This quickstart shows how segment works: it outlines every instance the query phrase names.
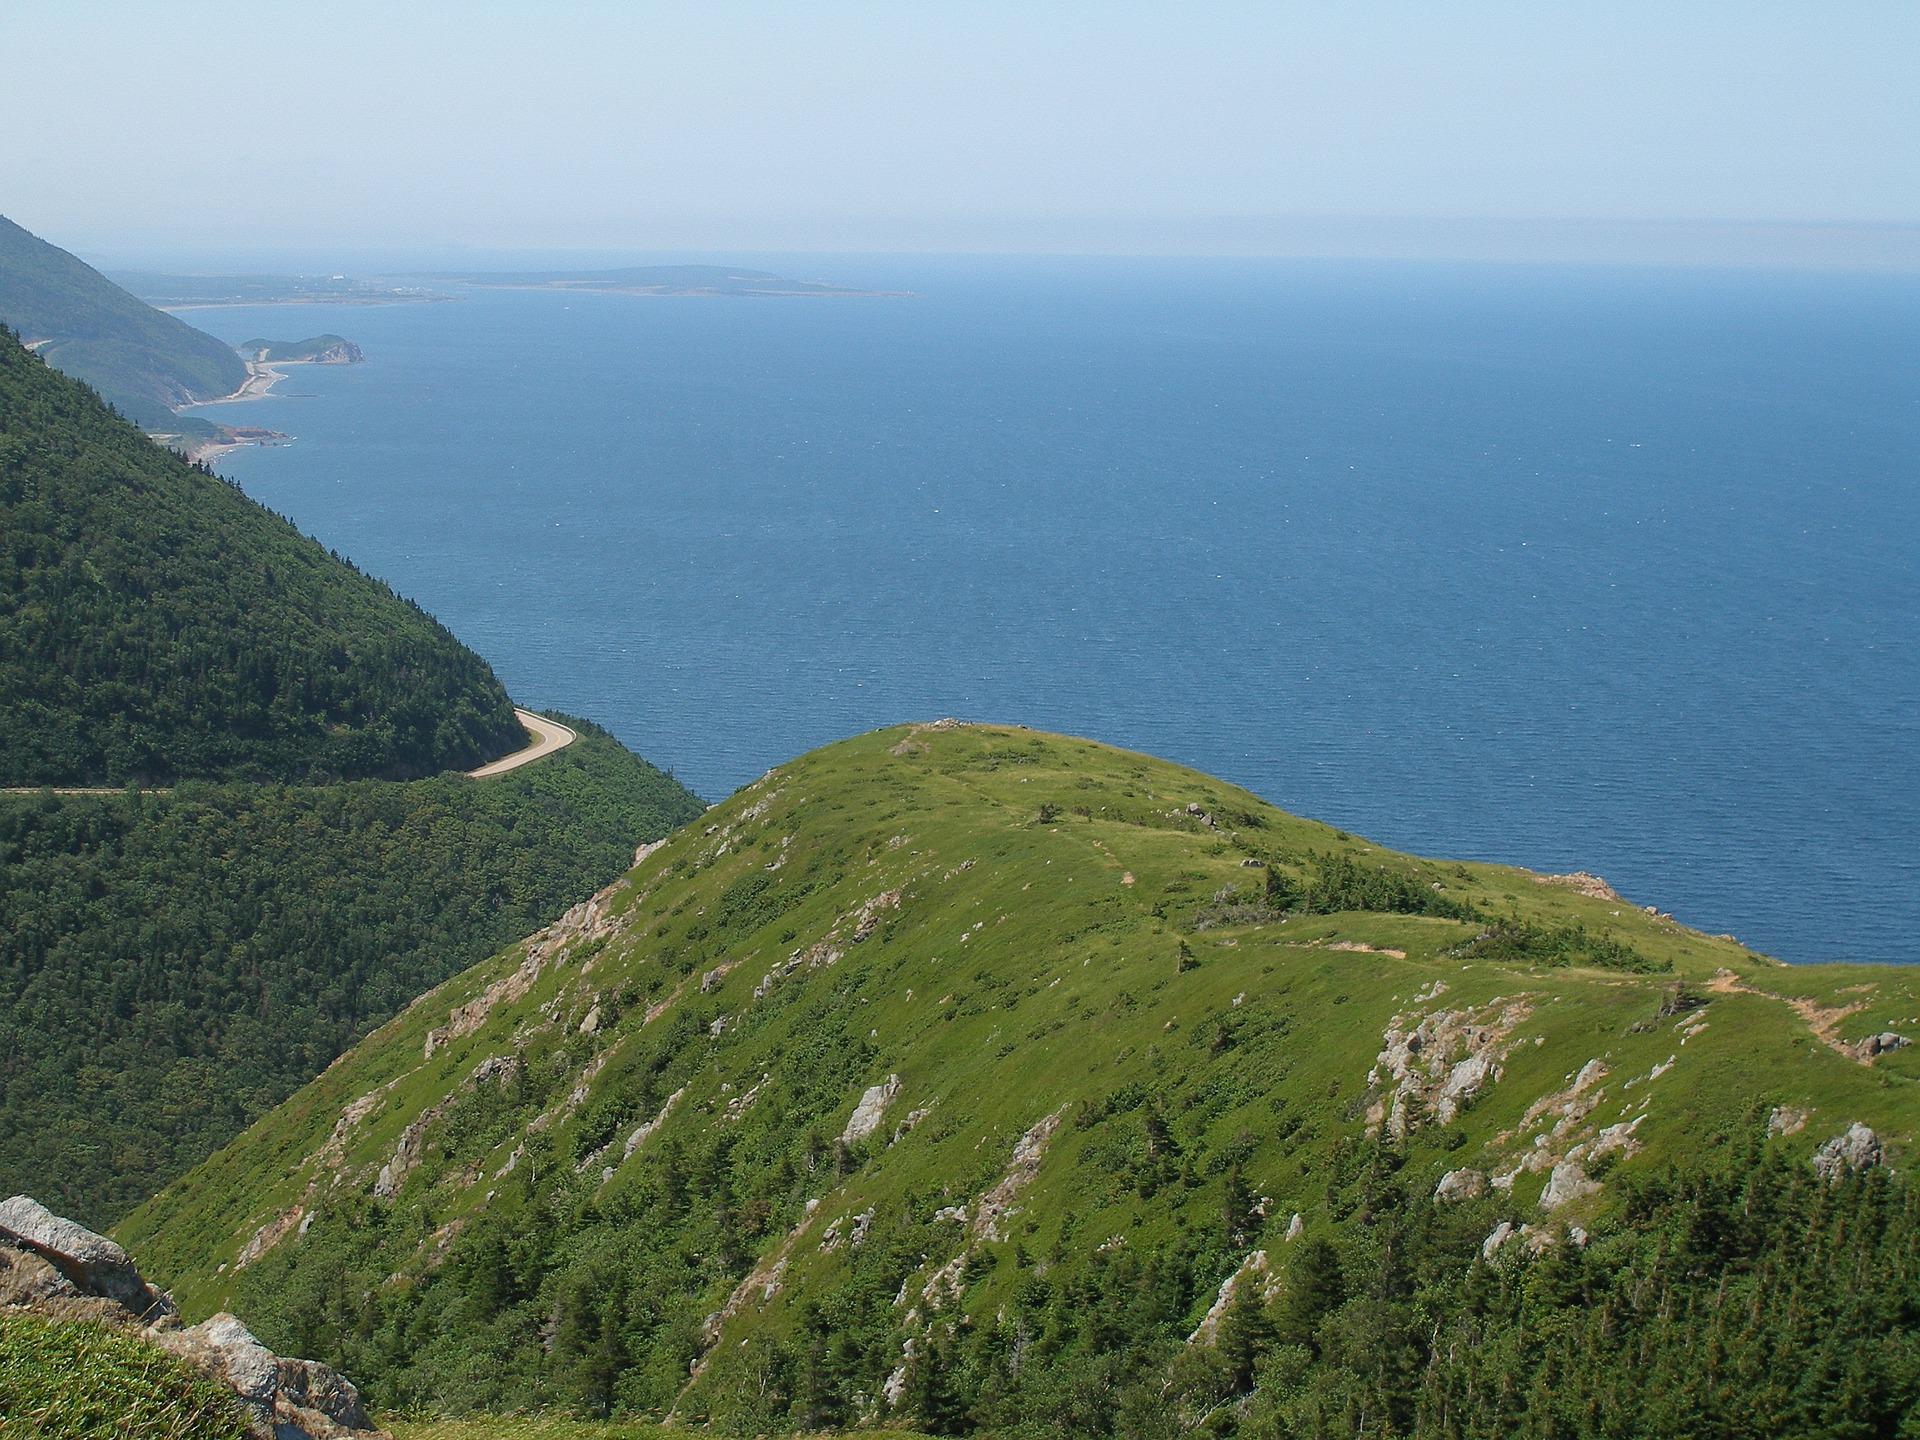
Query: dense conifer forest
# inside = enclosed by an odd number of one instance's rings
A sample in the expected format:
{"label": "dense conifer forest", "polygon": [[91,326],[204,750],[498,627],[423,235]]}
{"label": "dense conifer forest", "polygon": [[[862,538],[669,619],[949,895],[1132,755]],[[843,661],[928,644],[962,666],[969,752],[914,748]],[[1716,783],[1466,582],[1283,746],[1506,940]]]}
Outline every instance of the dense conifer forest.
{"label": "dense conifer forest", "polygon": [[625,868],[638,838],[657,836],[701,809],[681,786],[577,719],[582,739],[558,754],[492,781],[445,777],[403,784],[363,781],[319,787],[193,783],[163,795],[0,797],[0,1192],[28,1190],[65,1213],[102,1225],[225,1141],[419,993],[569,907]]}
{"label": "dense conifer forest", "polygon": [[507,696],[487,665],[433,620],[213,475],[154,445],[83,386],[56,373],[9,337],[0,339],[0,785],[152,785],[184,777],[300,781],[358,777],[411,778],[478,765],[525,743]]}

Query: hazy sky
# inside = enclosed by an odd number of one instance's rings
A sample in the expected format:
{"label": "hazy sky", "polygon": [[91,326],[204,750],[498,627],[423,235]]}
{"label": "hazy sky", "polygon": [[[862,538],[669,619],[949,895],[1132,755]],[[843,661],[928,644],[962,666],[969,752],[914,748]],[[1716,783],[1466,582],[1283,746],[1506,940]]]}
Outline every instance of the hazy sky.
{"label": "hazy sky", "polygon": [[1188,3],[890,0],[886,3],[523,3],[3,0],[0,51],[9,103],[0,132],[0,211],[71,248],[187,247],[243,235],[268,246],[686,249],[1045,249],[1198,251],[1368,248],[1364,235],[1473,233],[1475,226],[1382,226],[1385,219],[1546,221],[1513,233],[1559,234],[1562,220],[1807,222],[1839,233],[1920,222],[1920,5],[1908,0],[1669,0]]}

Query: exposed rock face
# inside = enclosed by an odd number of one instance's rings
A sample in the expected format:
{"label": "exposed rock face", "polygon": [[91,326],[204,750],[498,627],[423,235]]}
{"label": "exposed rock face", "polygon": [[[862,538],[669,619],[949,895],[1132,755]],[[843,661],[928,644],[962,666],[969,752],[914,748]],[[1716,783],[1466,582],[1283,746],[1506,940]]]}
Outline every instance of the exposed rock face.
{"label": "exposed rock face", "polygon": [[373,1430],[354,1386],[330,1367],[318,1362],[275,1356],[232,1315],[222,1313],[199,1325],[184,1329],[169,1298],[146,1281],[119,1246],[22,1195],[0,1204],[0,1304],[57,1319],[88,1319],[130,1332],[175,1355],[233,1391],[249,1411],[250,1429],[257,1440],[384,1440],[384,1432]]}
{"label": "exposed rock face", "polygon": [[609,936],[618,928],[618,923],[608,912],[608,901],[614,887],[610,887],[578,904],[527,942],[522,963],[513,971],[490,985],[480,996],[450,1010],[447,1024],[429,1031],[424,1044],[424,1058],[429,1058],[443,1045],[477,1031],[497,1005],[514,1002],[526,994],[549,965],[565,963],[575,947]]}
{"label": "exposed rock face", "polygon": [[899,1092],[900,1084],[898,1075],[889,1075],[886,1081],[867,1089],[847,1122],[841,1138],[844,1143],[854,1144],[870,1136],[879,1126],[887,1108]]}
{"label": "exposed rock face", "polygon": [[1488,1177],[1483,1171],[1469,1169],[1457,1169],[1448,1172],[1442,1177],[1435,1190],[1433,1198],[1436,1203],[1449,1203],[1482,1198],[1488,1191]]}
{"label": "exposed rock face", "polygon": [[1279,1278],[1272,1273],[1267,1253],[1264,1249],[1256,1249],[1247,1256],[1236,1269],[1219,1287],[1215,1300],[1198,1326],[1188,1337],[1188,1344],[1213,1343],[1217,1338],[1221,1321],[1246,1286],[1253,1286],[1260,1301],[1271,1302],[1280,1292]]}
{"label": "exposed rock face", "polygon": [[1000,1242],[1006,1238],[1004,1225],[1016,1212],[1016,1199],[1037,1174],[1041,1161],[1066,1112],[1064,1105],[1032,1126],[1016,1144],[1008,1168],[999,1181],[979,1198],[970,1228],[976,1238],[990,1242]]}
{"label": "exposed rock face", "polygon": [[1589,872],[1576,871],[1566,874],[1541,874],[1534,877],[1537,884],[1568,889],[1588,897],[1613,902],[1620,902],[1622,897],[1602,878]]}
{"label": "exposed rock face", "polygon": [[319,1440],[369,1433],[370,1425],[354,1386],[330,1367],[318,1362],[277,1357],[259,1342],[236,1317],[222,1312],[197,1327],[149,1331],[152,1341],[227,1385],[251,1408],[263,1432],[281,1440],[309,1437]]}
{"label": "exposed rock face", "polygon": [[1883,1163],[1882,1147],[1875,1131],[1855,1121],[1845,1132],[1828,1140],[1817,1149],[1811,1160],[1814,1170],[1825,1179],[1833,1180],[1848,1172],[1864,1171]]}
{"label": "exposed rock face", "polygon": [[[1492,1264],[1510,1242],[1519,1241],[1528,1254],[1538,1255],[1556,1243],[1558,1238],[1553,1230],[1522,1223],[1517,1227],[1508,1221],[1501,1221],[1482,1243],[1482,1259]],[[1577,1226],[1568,1228],[1568,1237],[1583,1247],[1587,1237],[1584,1231]]]}
{"label": "exposed rock face", "polygon": [[1407,1016],[1397,1016],[1386,1032],[1368,1083],[1388,1088],[1369,1114],[1369,1130],[1376,1133],[1383,1127],[1392,1138],[1401,1139],[1427,1115],[1442,1126],[1451,1123],[1467,1103],[1500,1079],[1509,1034],[1529,1015],[1532,1006],[1524,999],[1492,1002],[1475,1010],[1438,1009],[1409,1026]]}

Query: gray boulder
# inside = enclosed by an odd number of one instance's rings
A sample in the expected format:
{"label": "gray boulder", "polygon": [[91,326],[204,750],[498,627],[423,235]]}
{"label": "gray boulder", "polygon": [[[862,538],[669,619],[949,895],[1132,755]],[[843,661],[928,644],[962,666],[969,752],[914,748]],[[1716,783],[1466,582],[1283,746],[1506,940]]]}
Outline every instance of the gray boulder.
{"label": "gray boulder", "polygon": [[108,1298],[127,1308],[136,1318],[152,1321],[176,1312],[169,1298],[146,1283],[124,1251],[114,1242],[54,1213],[27,1195],[15,1195],[0,1204],[0,1242],[10,1243],[41,1257],[68,1279],[79,1291]]}
{"label": "gray boulder", "polygon": [[149,1333],[154,1342],[229,1386],[276,1436],[306,1436],[321,1440],[366,1430],[370,1427],[356,1388],[330,1367],[318,1362],[276,1357],[235,1316],[223,1312],[192,1328]]}
{"label": "gray boulder", "polygon": [[1488,1189],[1488,1178],[1484,1172],[1471,1169],[1457,1169],[1448,1172],[1441,1178],[1433,1194],[1433,1200],[1437,1203],[1450,1203],[1478,1199],[1485,1195]]}
{"label": "gray boulder", "polygon": [[1540,1199],[1540,1208],[1550,1211],[1600,1190],[1599,1184],[1589,1178],[1584,1169],[1577,1162],[1564,1161],[1555,1165]]}
{"label": "gray boulder", "polygon": [[22,1195],[0,1203],[0,1306],[51,1319],[84,1319],[130,1334],[176,1356],[234,1392],[251,1413],[249,1433],[264,1440],[375,1440],[386,1432],[373,1430],[354,1386],[324,1363],[275,1356],[234,1316],[224,1313],[184,1329],[169,1298],[146,1282],[121,1247]]}
{"label": "gray boulder", "polygon": [[841,1138],[844,1143],[853,1144],[865,1139],[878,1128],[886,1110],[902,1088],[898,1076],[890,1074],[885,1081],[867,1089],[848,1120]]}
{"label": "gray boulder", "polygon": [[1831,1181],[1848,1172],[1860,1172],[1882,1164],[1884,1158],[1881,1144],[1874,1131],[1855,1121],[1842,1133],[1823,1143],[1815,1152],[1811,1159],[1812,1166],[1821,1177]]}

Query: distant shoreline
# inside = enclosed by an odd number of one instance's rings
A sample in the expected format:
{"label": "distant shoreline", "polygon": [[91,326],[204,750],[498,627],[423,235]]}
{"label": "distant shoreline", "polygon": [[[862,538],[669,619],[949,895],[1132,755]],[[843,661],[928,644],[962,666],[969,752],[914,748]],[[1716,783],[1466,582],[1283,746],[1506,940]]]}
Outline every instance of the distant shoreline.
{"label": "distant shoreline", "polygon": [[749,290],[729,291],[699,288],[677,289],[643,286],[623,287],[560,281],[543,283],[496,284],[460,282],[472,290],[620,296],[637,298],[747,300],[760,299],[919,299],[918,293],[910,291],[820,290]]}
{"label": "distant shoreline", "polygon": [[245,362],[248,373],[247,379],[233,392],[215,399],[196,403],[202,405],[231,403],[264,398],[278,382],[286,378],[284,371],[276,367],[312,363],[307,361],[259,361],[249,360]]}
{"label": "distant shoreline", "polygon": [[[187,444],[183,451],[189,461],[198,462],[209,461],[239,449],[257,446],[268,447],[291,443],[293,437],[279,432],[257,427],[222,427],[220,438],[203,438]],[[227,395],[200,402],[189,408],[250,401],[266,398],[277,383],[286,378],[285,367],[321,362],[305,361],[277,361],[269,362],[246,360],[247,378],[236,390]]]}
{"label": "distant shoreline", "polygon": [[221,438],[195,440],[179,448],[189,462],[203,462],[212,460],[236,450],[253,447],[274,448],[290,444],[295,437],[280,432],[261,429],[224,427]]}
{"label": "distant shoreline", "polygon": [[334,297],[330,296],[188,301],[175,303],[154,304],[154,308],[170,314],[193,310],[324,305],[353,306],[380,306],[442,303],[457,300],[455,296],[432,295],[424,296]]}

